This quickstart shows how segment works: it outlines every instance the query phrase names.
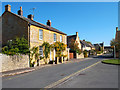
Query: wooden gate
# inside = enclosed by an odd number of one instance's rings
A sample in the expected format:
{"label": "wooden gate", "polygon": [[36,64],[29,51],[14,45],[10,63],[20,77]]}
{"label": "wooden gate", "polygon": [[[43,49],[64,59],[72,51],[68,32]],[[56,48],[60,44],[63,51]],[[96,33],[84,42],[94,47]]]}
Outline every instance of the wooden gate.
{"label": "wooden gate", "polygon": [[69,58],[72,59],[74,58],[74,53],[69,53]]}

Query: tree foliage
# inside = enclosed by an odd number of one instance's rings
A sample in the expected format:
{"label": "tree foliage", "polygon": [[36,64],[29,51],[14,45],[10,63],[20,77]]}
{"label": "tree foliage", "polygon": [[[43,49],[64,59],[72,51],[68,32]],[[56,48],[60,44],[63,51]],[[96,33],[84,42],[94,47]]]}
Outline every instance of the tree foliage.
{"label": "tree foliage", "polygon": [[12,40],[8,40],[8,41],[6,45],[6,47],[5,45],[2,49],[2,53],[9,55],[22,54],[29,54],[30,53],[29,48],[28,42],[24,37],[20,38],[16,37],[16,38]]}
{"label": "tree foliage", "polygon": [[110,42],[111,47],[112,46],[115,46],[116,47],[116,51],[119,51],[120,49],[120,41],[118,41],[114,39],[113,38]]}
{"label": "tree foliage", "polygon": [[44,50],[43,51],[45,58],[45,63],[47,63],[46,59],[49,57],[49,53],[50,53],[51,46],[48,42],[44,42],[42,45],[42,46]]}
{"label": "tree foliage", "polygon": [[63,44],[65,43],[60,42],[56,42],[53,44],[56,51],[56,57],[61,57],[62,56],[62,52],[66,49],[67,45]]}
{"label": "tree foliage", "polygon": [[72,39],[70,43],[70,44],[69,48],[70,46],[70,51],[75,52],[79,54],[81,53],[81,51],[78,46],[78,43],[74,41],[76,40]]}
{"label": "tree foliage", "polygon": [[[39,50],[38,47],[33,47],[30,51],[30,57],[31,55],[30,61],[31,59],[30,63],[33,64],[40,58]],[[35,59],[36,60],[33,59],[34,57]]]}
{"label": "tree foliage", "polygon": [[116,42],[114,38],[110,41],[110,45],[113,46],[117,45],[116,44]]}

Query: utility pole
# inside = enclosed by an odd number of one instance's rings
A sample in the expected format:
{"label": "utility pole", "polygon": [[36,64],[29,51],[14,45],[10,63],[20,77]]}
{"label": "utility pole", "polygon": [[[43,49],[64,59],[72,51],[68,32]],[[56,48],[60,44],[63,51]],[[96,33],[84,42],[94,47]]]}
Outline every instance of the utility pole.
{"label": "utility pole", "polygon": [[115,49],[115,45],[114,47],[114,58],[116,58],[116,54],[115,51],[116,53]]}

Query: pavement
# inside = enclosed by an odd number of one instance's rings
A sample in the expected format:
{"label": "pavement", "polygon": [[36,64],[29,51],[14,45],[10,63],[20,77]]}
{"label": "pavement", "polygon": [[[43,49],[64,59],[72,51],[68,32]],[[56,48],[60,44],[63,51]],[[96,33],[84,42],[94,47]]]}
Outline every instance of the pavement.
{"label": "pavement", "polygon": [[48,86],[55,82],[56,82],[76,72],[92,65],[102,60],[103,59],[92,58],[88,58],[90,59],[85,59],[81,60],[78,62],[65,63],[51,66],[49,67],[45,67],[41,69],[38,69],[28,73],[20,74],[12,76],[2,77],[2,87],[5,88],[43,88]]}

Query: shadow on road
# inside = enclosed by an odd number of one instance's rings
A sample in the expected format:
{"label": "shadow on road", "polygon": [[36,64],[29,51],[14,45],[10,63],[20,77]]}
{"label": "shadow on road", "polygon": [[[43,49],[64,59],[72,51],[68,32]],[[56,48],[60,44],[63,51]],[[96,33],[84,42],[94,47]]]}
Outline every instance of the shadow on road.
{"label": "shadow on road", "polygon": [[95,56],[92,58],[114,58],[112,54],[104,54],[99,56]]}

